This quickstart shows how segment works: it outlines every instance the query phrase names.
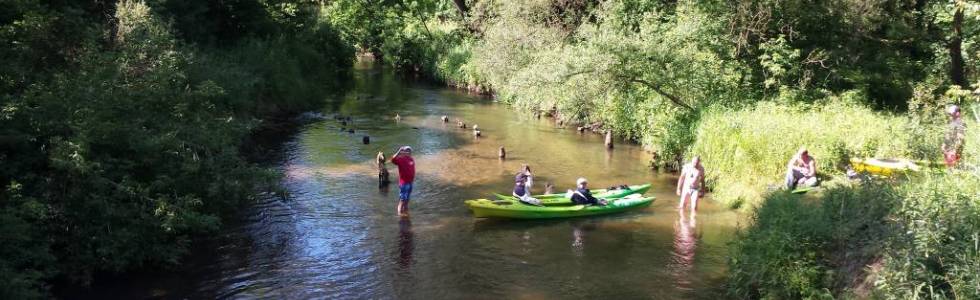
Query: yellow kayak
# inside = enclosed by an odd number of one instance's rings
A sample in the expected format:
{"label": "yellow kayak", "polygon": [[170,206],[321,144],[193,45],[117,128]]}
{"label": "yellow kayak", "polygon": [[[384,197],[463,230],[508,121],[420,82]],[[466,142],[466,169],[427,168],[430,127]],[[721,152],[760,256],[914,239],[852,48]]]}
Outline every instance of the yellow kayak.
{"label": "yellow kayak", "polygon": [[889,176],[919,171],[922,167],[912,160],[902,159],[865,158],[867,159],[851,158],[850,161],[855,171],[860,172],[864,172],[876,175]]}

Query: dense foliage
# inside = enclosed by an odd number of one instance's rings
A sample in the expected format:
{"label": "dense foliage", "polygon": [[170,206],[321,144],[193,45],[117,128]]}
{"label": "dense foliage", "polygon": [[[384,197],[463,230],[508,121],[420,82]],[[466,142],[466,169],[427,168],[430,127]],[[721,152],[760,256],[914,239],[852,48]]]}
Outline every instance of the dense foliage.
{"label": "dense foliage", "polygon": [[[520,110],[552,116],[562,124],[587,125],[641,143],[652,152],[653,166],[672,168],[693,155],[703,155],[713,199],[756,210],[756,218],[734,247],[732,289],[734,296],[784,298],[837,295],[856,285],[835,274],[854,274],[849,262],[879,261],[874,292],[887,297],[975,297],[976,275],[976,173],[910,179],[908,186],[845,186],[828,189],[816,203],[802,203],[790,195],[763,192],[781,179],[784,163],[802,145],[814,150],[822,176],[837,176],[851,156],[891,156],[937,160],[946,104],[963,104],[971,129],[980,121],[980,3],[961,0],[788,1],[778,0],[696,1],[630,0],[383,0],[63,1],[8,0],[0,16],[0,178],[0,277],[0,298],[44,297],[49,281],[60,279],[85,284],[98,272],[113,272],[177,262],[193,236],[215,229],[224,213],[247,201],[268,174],[241,159],[240,141],[267,116],[303,110],[338,88],[336,79],[349,67],[355,47],[396,69],[495,96]],[[964,159],[968,168],[980,162],[979,130],[969,130]],[[881,234],[875,242],[849,244],[871,233]]]}
{"label": "dense foliage", "polygon": [[[348,40],[382,58],[391,65],[476,90],[493,90],[499,99],[526,109],[550,113],[567,123],[600,124],[625,138],[641,142],[654,153],[656,165],[674,167],[689,152],[705,112],[737,110],[764,100],[787,106],[825,102],[830,98],[846,97],[873,109],[906,112],[911,102],[936,107],[943,93],[955,86],[970,90],[978,83],[980,5],[964,1],[842,1],[814,3],[807,1],[584,1],[525,0],[521,1],[467,1],[463,12],[457,1],[380,1],[356,6],[357,1],[334,1],[327,11]],[[357,20],[373,19],[367,26]]]}
{"label": "dense foliage", "polygon": [[0,278],[0,299],[44,298],[52,281],[86,285],[100,272],[116,272],[175,264],[187,249],[192,237],[218,228],[222,216],[250,200],[258,187],[275,177],[242,158],[240,146],[251,130],[262,124],[264,118],[306,109],[322,101],[323,93],[335,90],[352,62],[353,50],[319,17],[319,6],[302,1],[44,1],[25,0],[6,2],[0,16],[0,151]]}
{"label": "dense foliage", "polygon": [[974,299],[980,296],[980,241],[977,230],[980,226],[980,201],[977,197],[980,180],[975,174],[956,173],[952,174],[928,174],[897,187],[881,184],[835,186],[822,193],[816,202],[803,199],[798,195],[784,192],[771,193],[755,213],[752,225],[741,233],[732,248],[730,290],[733,296],[745,298],[787,299],[792,298],[816,298],[825,296],[870,297],[897,299]]}
{"label": "dense foliage", "polygon": [[[976,190],[961,187],[977,179],[973,173],[915,179],[902,188],[884,184],[832,187],[813,202],[802,202],[794,195],[767,192],[780,184],[786,162],[802,145],[813,151],[822,177],[838,183],[850,157],[900,157],[939,161],[947,104],[963,105],[968,128],[976,128],[980,115],[980,3],[957,0],[804,1],[748,0],[727,1],[475,0],[352,1],[337,0],[328,5],[329,16],[346,40],[397,68],[477,91],[494,93],[497,98],[522,110],[554,116],[560,123],[609,130],[650,149],[656,167],[676,168],[686,157],[703,156],[713,200],[755,211],[755,220],[734,245],[732,295],[778,299],[843,295],[866,295],[869,291],[888,298],[930,297],[976,298],[976,247],[968,248],[980,229],[976,222]],[[967,170],[978,164],[977,130],[969,129],[964,156]],[[877,261],[877,283],[861,283],[863,265]],[[925,226],[945,219],[956,220],[956,226]],[[963,210],[941,210],[945,203]]]}
{"label": "dense foliage", "polygon": [[740,298],[789,299],[814,298],[833,295],[831,291],[839,291],[853,284],[846,279],[856,278],[850,275],[863,272],[862,268],[875,258],[874,254],[881,251],[885,245],[881,238],[895,230],[887,219],[898,202],[898,193],[887,186],[872,185],[865,187],[836,186],[825,191],[818,202],[804,201],[797,194],[781,191],[767,195],[767,201],[754,212],[752,227],[741,234],[732,246],[730,285],[732,294]]}

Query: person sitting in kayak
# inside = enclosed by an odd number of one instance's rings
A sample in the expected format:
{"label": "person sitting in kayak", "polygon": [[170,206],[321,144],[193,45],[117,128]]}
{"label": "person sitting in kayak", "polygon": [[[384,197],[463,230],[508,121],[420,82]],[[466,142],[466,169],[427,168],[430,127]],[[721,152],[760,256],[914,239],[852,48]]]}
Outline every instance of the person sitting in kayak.
{"label": "person sitting in kayak", "polygon": [[806,187],[812,187],[817,185],[816,168],[814,159],[809,155],[808,150],[804,147],[799,150],[789,161],[787,165],[786,183],[787,189],[794,189],[799,186]]}
{"label": "person sitting in kayak", "polygon": [[605,205],[607,204],[607,201],[603,199],[598,199],[593,196],[590,191],[587,187],[588,181],[584,178],[579,178],[576,183],[577,183],[577,188],[574,192],[573,190],[572,193],[571,199],[573,203],[578,204]]}
{"label": "person sitting in kayak", "polygon": [[524,164],[516,175],[515,178],[515,186],[512,194],[522,202],[533,205],[540,205],[540,200],[531,197],[532,175],[531,171],[528,165]]}

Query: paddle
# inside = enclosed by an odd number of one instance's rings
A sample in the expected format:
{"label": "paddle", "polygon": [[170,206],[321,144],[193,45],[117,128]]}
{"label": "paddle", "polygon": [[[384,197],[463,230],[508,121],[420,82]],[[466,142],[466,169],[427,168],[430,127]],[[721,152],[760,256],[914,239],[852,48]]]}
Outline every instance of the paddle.
{"label": "paddle", "polygon": [[812,187],[804,187],[802,188],[798,188],[791,191],[791,193],[796,194],[802,194],[810,191],[816,188]]}
{"label": "paddle", "polygon": [[525,199],[518,198],[518,201],[521,203],[533,206],[544,207],[544,206],[541,202],[540,204],[540,200],[535,199],[533,199],[538,201],[538,203],[529,202],[524,200]]}

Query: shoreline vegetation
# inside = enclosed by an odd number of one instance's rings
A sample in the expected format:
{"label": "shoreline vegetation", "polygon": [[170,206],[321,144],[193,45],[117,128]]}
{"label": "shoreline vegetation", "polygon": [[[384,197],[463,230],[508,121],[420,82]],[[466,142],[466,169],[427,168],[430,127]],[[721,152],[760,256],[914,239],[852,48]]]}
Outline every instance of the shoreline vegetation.
{"label": "shoreline vegetation", "polygon": [[[619,137],[644,145],[652,154],[652,168],[676,170],[687,156],[700,155],[706,167],[712,199],[753,216],[731,246],[729,292],[732,297],[780,299],[829,297],[928,298],[970,299],[980,297],[979,199],[976,167],[980,161],[977,126],[980,91],[980,5],[966,1],[864,2],[746,1],[415,1],[394,5],[356,5],[354,0],[339,0],[327,5],[329,20],[345,39],[392,67],[477,93],[488,93],[522,111],[553,117],[559,125],[611,130]],[[965,108],[967,136],[960,170],[932,169],[900,179],[875,179],[858,185],[844,176],[850,158],[870,157],[941,161],[940,149],[947,120],[942,110],[953,103]],[[822,191],[802,196],[779,191],[786,162],[801,145],[809,148],[825,181]],[[362,19],[380,20],[363,26]]]}
{"label": "shoreline vegetation", "polygon": [[[87,3],[22,0],[6,5],[0,18],[0,158],[0,278],[0,299],[48,298],[58,285],[89,286],[97,276],[178,265],[195,238],[216,231],[227,217],[276,181],[276,175],[245,159],[250,135],[274,118],[318,107],[329,94],[341,92],[357,48],[400,72],[417,74],[477,93],[489,93],[520,111],[553,117],[560,124],[612,132],[651,151],[651,168],[677,169],[687,156],[700,155],[705,165],[711,199],[753,216],[730,245],[728,295],[737,298],[980,298],[980,129],[980,5],[970,1],[646,1],[530,0],[260,1],[124,0]],[[929,170],[899,179],[878,179],[856,184],[843,176],[849,157],[871,157],[939,160],[946,119],[942,112],[949,104],[961,105],[968,128],[961,169]],[[825,181],[821,191],[800,196],[769,187],[780,184],[786,161],[801,145],[809,148]]]}
{"label": "shoreline vegetation", "polygon": [[99,277],[142,270],[165,269],[180,263],[195,239],[214,232],[243,205],[248,205],[261,190],[275,190],[277,175],[246,158],[254,146],[251,135],[284,117],[320,107],[329,94],[341,92],[353,62],[354,48],[342,41],[335,29],[321,20],[320,6],[298,1],[275,3],[260,1],[26,1],[6,3],[0,16],[0,126],[0,248],[0,299],[50,298],[60,291],[89,286]]}

